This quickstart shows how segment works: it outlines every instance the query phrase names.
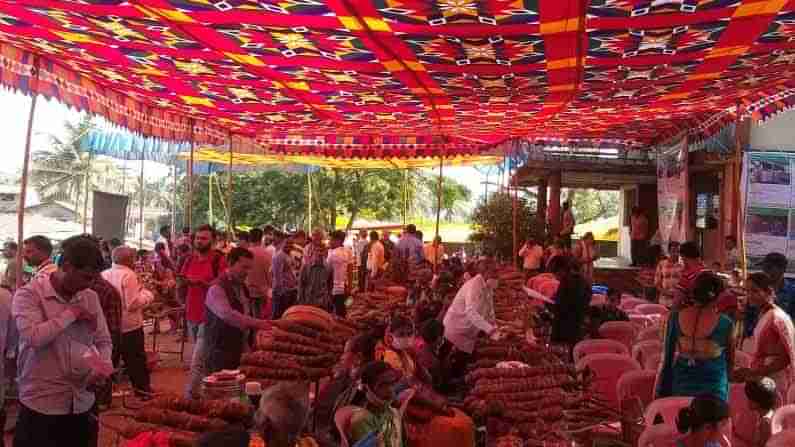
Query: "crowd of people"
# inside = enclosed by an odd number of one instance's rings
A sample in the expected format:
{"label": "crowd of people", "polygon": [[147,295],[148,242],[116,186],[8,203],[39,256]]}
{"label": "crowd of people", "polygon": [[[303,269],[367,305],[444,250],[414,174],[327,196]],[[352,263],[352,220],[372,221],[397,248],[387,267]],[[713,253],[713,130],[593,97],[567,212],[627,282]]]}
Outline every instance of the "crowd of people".
{"label": "crowd of people", "polygon": [[[448,256],[439,237],[426,244],[415,226],[408,224],[396,242],[388,232],[361,232],[350,242],[343,231],[289,234],[269,226],[223,238],[209,225],[175,234],[164,227],[152,253],[82,234],[61,242],[57,250],[41,235],[25,240],[22,250],[25,266],[9,265],[3,278],[24,275],[24,286],[15,290],[16,280],[6,279],[0,293],[0,351],[16,358],[15,368],[0,368],[0,374],[18,384],[20,410],[14,437],[14,446],[65,445],[97,445],[97,415],[111,404],[111,383],[123,366],[136,397],[146,403],[154,393],[144,342],[144,319],[154,304],[166,309],[170,324],[153,328],[193,340],[185,397],[201,398],[202,381],[211,373],[238,368],[257,331],[265,330],[295,304],[315,306],[344,318],[353,294],[371,290],[385,277],[408,286],[407,301],[415,307],[413,319],[394,315],[384,327],[360,334],[348,341],[334,377],[315,399],[315,436],[323,446],[340,443],[334,417],[349,408],[350,423],[346,436],[351,445],[405,445],[401,419],[404,404],[415,392],[443,399],[460,389],[478,337],[501,338],[493,297],[499,285],[498,263],[489,255],[465,263],[457,256]],[[652,299],[671,309],[660,332],[663,350],[655,396],[689,396],[697,398],[680,416],[679,424],[699,442],[721,438],[731,382],[744,382],[755,413],[741,415],[749,421],[735,424],[735,436],[760,446],[767,435],[763,425],[777,405],[795,400],[795,330],[791,319],[795,308],[795,285],[785,277],[787,258],[772,252],[745,281],[724,277],[704,265],[696,243],[669,243],[667,256],[658,256]],[[572,243],[562,234],[545,246],[530,237],[519,252],[529,294],[545,298],[539,314],[551,325],[550,343],[571,349],[590,334],[586,323],[593,293],[593,263],[599,256],[592,233]],[[467,415],[451,409],[449,418],[431,433],[443,442],[474,444],[474,425]],[[292,445],[300,430],[288,433],[271,424],[286,416],[264,402],[257,417],[269,445]],[[219,440],[244,439],[246,434],[212,433],[202,438],[200,445],[222,445]],[[738,368],[734,362],[743,340],[752,360],[748,368]],[[736,267],[736,240],[727,238],[727,270]],[[303,396],[296,388],[278,386],[267,393]],[[289,407],[292,422],[305,418],[306,406]],[[617,305],[617,293],[611,290],[608,305]],[[751,425],[754,432],[740,432]],[[654,247],[642,250],[654,254]]]}
{"label": "crowd of people", "polygon": [[[254,332],[271,328],[270,321],[281,317],[293,304],[312,305],[344,317],[352,292],[366,290],[386,274],[416,281],[448,264],[440,237],[424,245],[421,233],[409,224],[396,242],[389,232],[362,232],[347,246],[345,232],[335,231],[327,236],[323,231],[287,233],[269,226],[225,237],[206,224],[193,230],[186,228],[177,236],[167,227],[162,228],[152,251],[138,250],[115,239],[105,241],[89,235],[73,236],[55,247],[46,237],[34,236],[24,241],[22,266],[16,264],[17,244],[7,243],[4,248],[7,265],[0,290],[0,351],[15,359],[14,367],[0,368],[0,383],[17,382],[20,408],[14,436],[14,446],[69,445],[98,445],[97,414],[111,406],[112,382],[123,369],[130,381],[135,398],[145,403],[155,394],[145,345],[144,322],[152,308],[163,309],[170,324],[152,328],[192,340],[193,346],[185,392],[188,398],[200,398],[202,379],[215,372],[239,368],[242,354],[252,346]],[[366,349],[363,341],[348,343],[342,364],[359,359],[360,374],[343,373],[373,391],[349,402],[359,402],[365,411],[355,417],[351,439],[383,416],[376,395],[387,401],[387,389],[393,369],[409,379],[421,378],[429,385],[442,383],[436,350],[441,346],[442,324],[417,326],[412,322],[394,320],[384,334],[367,334]],[[413,342],[422,334],[427,342],[415,354]],[[22,287],[17,289],[17,275],[23,275]],[[429,284],[416,290],[426,294]],[[6,386],[1,386],[0,399],[4,397]],[[5,412],[0,412],[0,424],[5,418]],[[438,372],[434,379],[427,371]]]}

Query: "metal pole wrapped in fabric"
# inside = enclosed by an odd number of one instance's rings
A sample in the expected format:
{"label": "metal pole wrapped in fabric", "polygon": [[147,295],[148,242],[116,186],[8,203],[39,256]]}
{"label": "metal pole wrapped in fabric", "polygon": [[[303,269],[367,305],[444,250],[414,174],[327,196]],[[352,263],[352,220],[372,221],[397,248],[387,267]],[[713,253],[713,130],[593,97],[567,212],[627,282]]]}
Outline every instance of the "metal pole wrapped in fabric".
{"label": "metal pole wrapped in fabric", "polygon": [[188,194],[186,210],[186,222],[188,227],[192,229],[192,215],[193,193],[193,170],[194,162],[195,140],[194,133],[195,121],[191,119],[190,124],[191,127],[190,132],[190,156],[189,163],[187,168],[188,172]]}
{"label": "metal pole wrapped in fabric", "polygon": [[20,194],[17,211],[18,225],[18,233],[17,237],[18,247],[16,257],[17,268],[16,283],[16,288],[20,288],[23,284],[23,277],[21,268],[23,261],[24,225],[24,216],[25,202],[29,172],[30,154],[33,125],[38,95],[37,91],[39,76],[39,61],[37,56],[34,56],[33,69],[30,92],[32,93],[31,103],[27,128],[25,149],[23,161],[23,165],[20,189]]}
{"label": "metal pole wrapped in fabric", "polygon": [[144,229],[145,225],[144,220],[144,207],[145,191],[144,168],[145,159],[144,152],[144,147],[142,147],[141,151],[140,184],[139,205],[139,222],[140,226],[139,231],[139,249],[143,249],[143,245]]}
{"label": "metal pole wrapped in fabric", "polygon": [[435,228],[435,237],[439,237],[440,223],[440,216],[442,204],[443,186],[443,169],[444,157],[441,157],[439,165],[439,177],[438,181],[437,202],[436,227]]}
{"label": "metal pole wrapped in fabric", "polygon": [[514,267],[518,269],[518,231],[517,227],[518,209],[517,205],[518,199],[518,187],[516,183],[516,177],[514,177],[513,187],[512,204],[512,232],[513,248],[512,255],[513,263]]}
{"label": "metal pole wrapped in fabric", "polygon": [[228,182],[227,189],[226,212],[227,210],[227,240],[231,243],[234,237],[232,213],[232,194],[233,180],[232,176],[233,164],[233,141],[234,135],[230,133],[229,136],[229,160],[227,182]]}

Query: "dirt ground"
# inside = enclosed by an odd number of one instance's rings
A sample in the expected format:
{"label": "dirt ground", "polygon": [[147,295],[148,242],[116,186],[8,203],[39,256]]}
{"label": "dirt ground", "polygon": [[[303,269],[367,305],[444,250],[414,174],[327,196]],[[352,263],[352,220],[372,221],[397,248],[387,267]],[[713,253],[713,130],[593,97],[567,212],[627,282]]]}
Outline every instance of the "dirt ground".
{"label": "dirt ground", "polygon": [[[157,342],[160,360],[151,376],[153,389],[156,393],[169,392],[183,394],[187,380],[189,362],[193,347],[191,343],[186,343],[184,349],[184,360],[180,361],[179,354],[163,353],[161,351],[179,351],[180,347],[177,335],[158,335]],[[115,447],[123,445],[124,441],[115,433],[114,428],[122,425],[126,419],[118,414],[128,412],[144,404],[133,397],[123,395],[130,393],[130,383],[124,378],[122,383],[114,386],[114,393],[112,408],[102,414],[100,418],[100,430],[99,447]],[[17,406],[17,401],[9,397],[7,404],[8,419],[6,427],[5,440],[7,446],[11,446],[13,439],[13,428],[16,422]],[[152,335],[147,335],[146,350],[152,350]]]}

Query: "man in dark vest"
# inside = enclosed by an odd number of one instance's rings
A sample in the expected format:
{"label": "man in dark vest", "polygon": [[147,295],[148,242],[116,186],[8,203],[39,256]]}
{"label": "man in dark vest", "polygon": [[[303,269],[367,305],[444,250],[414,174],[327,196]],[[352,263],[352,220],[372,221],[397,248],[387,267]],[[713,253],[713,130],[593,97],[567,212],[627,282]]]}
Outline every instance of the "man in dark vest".
{"label": "man in dark vest", "polygon": [[245,283],[246,277],[253,265],[253,255],[249,250],[239,247],[231,250],[228,256],[228,268],[209,289],[206,304],[206,325],[204,331],[207,354],[207,373],[210,374],[225,369],[233,370],[239,367],[242,354],[249,348],[253,331],[269,329],[270,322],[252,317],[250,301]]}

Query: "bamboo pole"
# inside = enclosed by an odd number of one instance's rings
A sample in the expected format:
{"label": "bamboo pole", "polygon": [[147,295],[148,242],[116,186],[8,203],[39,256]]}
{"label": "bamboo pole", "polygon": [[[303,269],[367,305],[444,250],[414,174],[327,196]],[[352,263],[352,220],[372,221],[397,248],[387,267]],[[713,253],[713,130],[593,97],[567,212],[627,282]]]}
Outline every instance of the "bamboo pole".
{"label": "bamboo pole", "polygon": [[512,235],[513,247],[512,256],[514,268],[518,268],[518,230],[517,226],[518,222],[518,208],[517,204],[518,200],[518,186],[516,183],[516,179],[514,178],[512,201]]}
{"label": "bamboo pole", "polygon": [[125,217],[123,229],[122,241],[123,243],[126,241],[128,228],[130,203],[129,198],[127,194],[126,187],[127,171],[128,167],[127,164],[129,157],[130,151],[125,152],[125,157],[123,167],[122,190],[122,194],[128,198],[127,206],[125,208]]}
{"label": "bamboo pole", "polygon": [[312,192],[311,177],[311,173],[307,167],[307,175],[308,197],[308,225],[306,230],[308,235],[312,230]]}
{"label": "bamboo pole", "polygon": [[139,196],[139,219],[140,223],[139,234],[139,249],[143,249],[144,227],[145,227],[144,218],[144,207],[145,191],[144,168],[145,160],[144,147],[142,147],[141,151],[140,184],[141,189]]}
{"label": "bamboo pole", "polygon": [[171,231],[171,235],[172,241],[176,241],[176,237],[177,231],[176,227],[177,199],[177,184],[178,186],[177,177],[177,169],[176,160],[174,160],[173,171],[173,180],[172,203],[172,210]]}
{"label": "bamboo pole", "polygon": [[190,122],[190,156],[189,163],[187,167],[188,187],[187,189],[188,195],[186,207],[186,222],[188,227],[192,229],[192,216],[193,194],[193,181],[194,183],[193,174],[194,161],[195,139],[195,135],[194,131],[195,125],[195,121],[191,119]]}
{"label": "bamboo pole", "polygon": [[83,233],[87,233],[87,223],[88,199],[90,180],[93,151],[89,148],[88,163],[87,170],[84,176],[84,195],[83,212],[82,221],[83,229]]}
{"label": "bamboo pole", "polygon": [[229,160],[227,182],[227,198],[226,202],[227,220],[227,240],[231,243],[234,237],[232,213],[232,197],[233,179],[232,175],[233,165],[233,135],[230,134]]}
{"label": "bamboo pole", "polygon": [[443,166],[444,158],[442,157],[440,158],[439,169],[438,187],[437,196],[437,211],[436,216],[435,237],[439,237],[440,223],[440,216],[442,204],[443,186]]}
{"label": "bamboo pole", "polygon": [[18,247],[16,255],[17,270],[16,281],[16,288],[22,287],[23,283],[23,272],[22,268],[23,262],[24,228],[24,214],[28,180],[29,174],[29,167],[33,126],[38,94],[37,92],[39,75],[39,64],[38,57],[34,56],[31,89],[32,95],[27,128],[26,139],[20,188],[20,194],[17,213],[18,225],[18,232],[17,239]]}
{"label": "bamboo pole", "polygon": [[404,170],[403,194],[403,226],[405,227],[407,223],[408,209],[408,169]]}
{"label": "bamboo pole", "polygon": [[209,203],[209,209],[208,222],[210,226],[214,226],[213,202],[213,183],[214,173],[210,172],[208,176],[208,181]]}

